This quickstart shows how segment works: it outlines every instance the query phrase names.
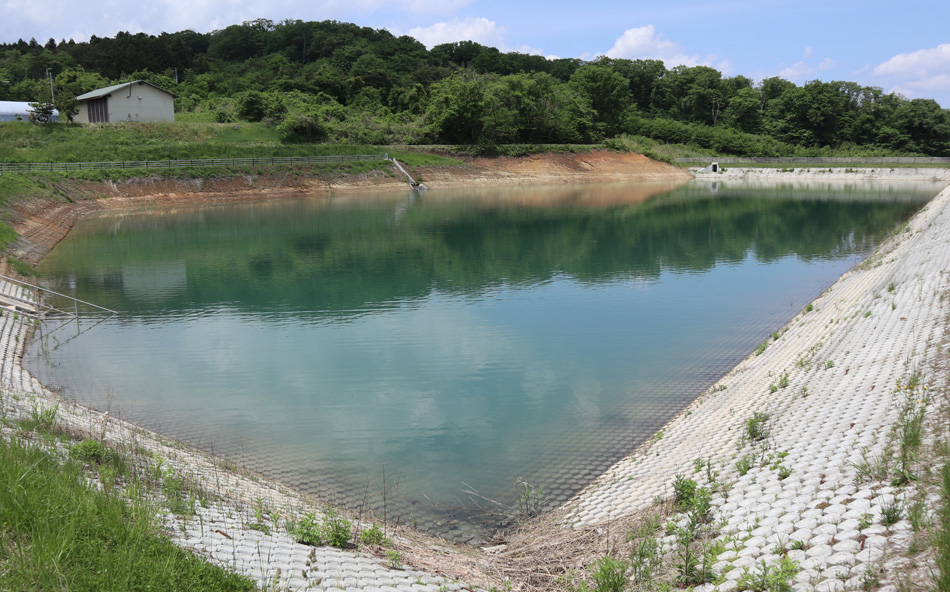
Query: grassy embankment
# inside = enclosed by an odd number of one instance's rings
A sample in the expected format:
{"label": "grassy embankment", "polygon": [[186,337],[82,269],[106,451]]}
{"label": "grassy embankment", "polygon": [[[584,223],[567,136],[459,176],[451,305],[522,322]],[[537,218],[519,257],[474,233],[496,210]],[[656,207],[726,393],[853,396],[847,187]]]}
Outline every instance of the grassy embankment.
{"label": "grassy embankment", "polygon": [[123,451],[109,450],[98,439],[70,440],[70,435],[56,425],[56,407],[34,411],[31,418],[20,420],[7,419],[4,396],[14,396],[0,392],[3,436],[0,440],[0,590],[83,591],[195,590],[246,591],[257,589],[252,581],[217,567],[173,544],[162,532],[161,511],[190,512],[201,499],[176,473],[161,470],[162,464],[131,444]]}
{"label": "grassy embankment", "polygon": [[[410,166],[462,164],[452,154],[475,156],[516,156],[545,152],[580,152],[598,148],[628,149],[617,143],[573,145],[529,144],[461,146],[438,145],[431,146],[288,143],[281,141],[275,128],[262,123],[223,124],[192,122],[166,123],[122,123],[88,126],[77,124],[49,124],[38,126],[23,122],[0,123],[0,162],[93,162],[222,158],[267,157],[387,153]],[[172,176],[205,176],[209,174],[194,169],[178,169]],[[360,163],[358,167],[383,168],[383,163]],[[124,172],[109,171],[109,179]],[[360,172],[359,168],[347,168],[345,172]]]}
{"label": "grassy embankment", "polygon": [[[949,168],[950,164],[912,163],[903,163],[896,160],[904,155],[852,154],[845,150],[824,150],[786,156],[782,163],[768,162],[762,163],[746,162],[730,164],[724,160],[723,165],[744,168],[820,168],[825,169],[834,168],[855,169],[888,167],[886,168]],[[705,166],[714,160],[726,159],[731,156],[711,149],[699,147],[692,144],[669,143],[643,136],[626,134],[610,141],[606,144],[615,149],[633,151],[647,156],[653,159],[682,167]],[[866,156],[877,159],[883,159],[883,163],[844,162],[840,163],[815,163],[817,158],[837,157],[846,158],[853,157],[860,158]],[[685,161],[677,159],[690,159]]]}
{"label": "grassy embankment", "polygon": [[246,123],[236,124],[186,123],[122,123],[88,126],[77,124],[56,124],[34,125],[24,122],[0,123],[0,162],[90,162],[222,158],[297,156],[339,154],[374,154],[389,152],[398,158],[427,162],[427,156],[420,153],[365,145],[301,144],[281,142],[275,129],[263,124]]}
{"label": "grassy embankment", "polygon": [[[91,126],[62,124],[33,125],[26,122],[0,123],[0,162],[30,163],[61,162],[93,162],[332,155],[388,153],[410,168],[424,165],[457,166],[464,164],[453,155],[484,156],[517,156],[541,152],[580,152],[598,148],[638,151],[658,160],[672,162],[674,157],[694,153],[682,146],[663,147],[658,143],[644,139],[626,142],[614,141],[601,145],[559,145],[461,146],[434,146],[422,147],[284,143],[273,127],[260,123],[223,124],[199,122],[160,123],[120,123]],[[17,237],[3,214],[4,207],[18,200],[30,198],[70,201],[71,181],[117,181],[141,177],[181,178],[222,178],[251,175],[328,180],[375,171],[393,175],[391,166],[383,161],[368,162],[298,166],[216,167],[160,169],[100,169],[87,171],[18,173],[0,175],[0,252]],[[30,274],[29,267],[11,261],[19,273]]]}
{"label": "grassy embankment", "polygon": [[[0,123],[0,162],[90,162],[335,155],[388,153],[410,167],[425,165],[457,165],[461,162],[454,158],[392,147],[318,144],[286,144],[281,142],[273,128],[262,124],[153,123],[88,126],[60,124],[34,125],[24,122]],[[221,178],[250,175],[282,175],[292,178],[330,179],[376,171],[392,174],[390,165],[383,161],[301,166],[152,169],[103,169],[84,171],[5,174],[0,175],[0,252],[17,237],[3,214],[4,207],[18,200],[34,197],[68,202],[71,198],[66,188],[68,180],[91,181],[111,180],[116,181],[139,177],[188,178]],[[28,273],[28,268],[22,267],[22,272]]]}

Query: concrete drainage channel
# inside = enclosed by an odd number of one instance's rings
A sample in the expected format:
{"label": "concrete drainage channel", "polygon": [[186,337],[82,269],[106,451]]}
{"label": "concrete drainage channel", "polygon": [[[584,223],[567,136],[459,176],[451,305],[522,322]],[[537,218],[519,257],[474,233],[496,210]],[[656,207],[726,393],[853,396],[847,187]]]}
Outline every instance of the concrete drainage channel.
{"label": "concrete drainage channel", "polygon": [[[658,498],[672,497],[685,478],[710,491],[707,537],[716,544],[709,580],[693,589],[725,591],[747,587],[757,571],[774,573],[792,561],[796,569],[786,574],[794,590],[896,589],[899,577],[919,582],[928,577],[926,561],[915,569],[902,561],[915,534],[906,510],[922,495],[930,510],[937,501],[931,492],[915,490],[913,484],[891,485],[894,476],[875,471],[896,448],[894,427],[921,409],[931,418],[944,410],[945,376],[937,362],[940,345],[946,340],[942,297],[950,286],[944,272],[950,265],[950,191],[944,190],[900,233],[856,269],[851,271],[787,326],[759,355],[750,356],[664,428],[663,433],[617,464],[564,507],[566,522],[576,527],[603,524],[647,508]],[[398,556],[376,557],[359,552],[296,544],[281,522],[321,507],[318,503],[254,476],[228,470],[217,460],[99,413],[60,402],[59,420],[77,429],[104,433],[110,442],[135,441],[221,499],[197,510],[191,518],[169,517],[169,531],[174,540],[221,565],[251,577],[267,589],[459,590],[463,584],[402,565]],[[4,311],[0,331],[3,385],[20,396],[6,405],[25,417],[33,405],[50,405],[58,400],[21,369],[17,361],[29,329],[22,319]],[[682,545],[677,533],[691,526],[689,510],[674,516],[656,538],[662,552],[674,556]],[[750,437],[747,421],[761,413],[765,437]],[[269,533],[253,526],[277,514]],[[395,549],[412,542],[395,536]],[[455,552],[447,546],[438,550],[448,558]]]}

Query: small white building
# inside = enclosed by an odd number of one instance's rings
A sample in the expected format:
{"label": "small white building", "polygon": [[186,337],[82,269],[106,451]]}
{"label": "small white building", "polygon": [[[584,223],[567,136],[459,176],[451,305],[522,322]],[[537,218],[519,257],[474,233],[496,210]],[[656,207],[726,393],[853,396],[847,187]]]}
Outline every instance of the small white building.
{"label": "small white building", "polygon": [[79,113],[73,118],[76,123],[100,123],[129,121],[152,122],[174,122],[174,99],[177,95],[143,80],[136,80],[92,91],[77,97]]}
{"label": "small white building", "polygon": [[[28,102],[8,101],[0,101],[0,121],[30,121],[33,109]],[[54,111],[51,121],[59,121],[58,111]]]}

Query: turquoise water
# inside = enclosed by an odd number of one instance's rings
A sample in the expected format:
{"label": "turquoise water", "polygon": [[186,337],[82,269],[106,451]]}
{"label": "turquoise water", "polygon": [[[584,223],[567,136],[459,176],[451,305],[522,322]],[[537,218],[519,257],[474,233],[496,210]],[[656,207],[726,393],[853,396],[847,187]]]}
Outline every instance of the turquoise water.
{"label": "turquoise water", "polygon": [[872,249],[878,241],[937,192],[933,187],[819,186],[800,188],[695,183],[673,189],[657,186],[594,186],[322,197],[136,212],[82,220],[40,267],[51,287],[119,311],[116,317],[44,326],[25,361],[31,370],[66,396],[206,449],[304,490],[366,513],[374,512],[463,541],[478,541],[512,520],[522,480],[539,489],[547,508],[562,502],[652,434]]}

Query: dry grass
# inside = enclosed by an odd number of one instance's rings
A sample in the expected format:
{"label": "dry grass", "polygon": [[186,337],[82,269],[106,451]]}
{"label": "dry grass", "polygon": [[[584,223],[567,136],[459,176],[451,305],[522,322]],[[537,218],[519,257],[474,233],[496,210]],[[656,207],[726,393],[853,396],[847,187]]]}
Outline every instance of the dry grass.
{"label": "dry grass", "polygon": [[412,533],[399,533],[407,538],[408,544],[400,550],[406,562],[416,568],[448,577],[482,589],[533,591],[543,592],[568,589],[590,579],[586,569],[605,556],[627,558],[633,547],[627,536],[648,520],[663,520],[674,512],[672,500],[596,526],[570,527],[565,525],[566,511],[562,509],[533,519],[510,532],[499,533],[490,545],[481,550],[448,543],[434,545],[423,537],[414,537]]}

